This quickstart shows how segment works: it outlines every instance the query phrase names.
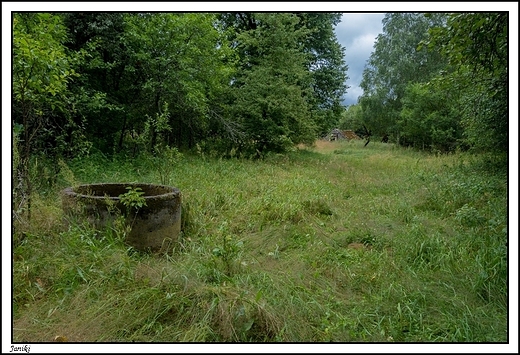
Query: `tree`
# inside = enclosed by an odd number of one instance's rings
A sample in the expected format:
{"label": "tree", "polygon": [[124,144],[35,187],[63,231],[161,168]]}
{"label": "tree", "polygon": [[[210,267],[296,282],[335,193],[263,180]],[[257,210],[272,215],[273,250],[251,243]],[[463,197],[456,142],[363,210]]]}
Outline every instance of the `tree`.
{"label": "tree", "polygon": [[116,146],[121,150],[123,137],[128,125],[129,116],[128,108],[131,103],[135,102],[140,91],[138,83],[141,78],[138,74],[133,76],[128,75],[127,71],[131,64],[129,50],[123,41],[125,28],[124,13],[82,12],[64,13],[64,22],[67,27],[69,35],[65,45],[71,50],[85,52],[85,58],[78,64],[77,72],[81,74],[80,78],[73,83],[70,88],[76,97],[76,111],[73,119],[78,122],[84,122],[86,135],[96,148],[107,153],[112,153]]}
{"label": "tree", "polygon": [[[42,13],[26,13],[22,14],[14,14],[13,25],[13,118],[23,131],[21,139],[23,146],[21,153],[22,160],[27,160],[37,144],[46,144],[42,140],[42,133],[47,129],[63,129],[64,122],[58,122],[57,113],[65,113],[69,110],[68,84],[76,74],[73,68],[75,59],[68,53],[63,45],[67,34],[60,16]],[[58,130],[50,133],[61,135]]]}
{"label": "tree", "polygon": [[[97,147],[106,152],[132,147],[136,154],[138,148],[144,148],[142,134],[148,134],[153,147],[157,143],[178,147],[191,146],[198,140],[205,139],[215,125],[228,126],[223,117],[223,102],[233,68],[232,54],[222,36],[214,14],[202,13],[67,13],[67,23],[73,36],[67,44],[72,48],[83,48],[91,57],[80,67],[85,79],[76,88],[81,97],[92,99],[82,101],[81,114],[88,122],[88,132]],[[168,117],[165,128],[159,132],[151,121],[157,117]],[[166,103],[169,112],[162,111]]]}
{"label": "tree", "polygon": [[16,184],[13,211],[18,213],[25,208],[30,219],[30,199],[32,187],[29,171],[30,158],[35,154],[56,156],[72,148],[81,147],[78,141],[73,147],[69,144],[75,135],[81,138],[69,114],[73,107],[73,101],[69,94],[68,85],[76,75],[73,67],[76,60],[74,53],[69,53],[63,44],[66,40],[67,32],[60,15],[45,13],[14,13],[13,18],[13,132],[18,146],[14,147],[18,155],[16,175],[13,179]]}
{"label": "tree", "polygon": [[383,20],[383,33],[377,36],[374,51],[371,55],[364,70],[361,85],[364,91],[359,101],[363,108],[366,124],[377,135],[391,133],[398,138],[399,132],[396,123],[399,117],[406,88],[410,83],[424,83],[446,66],[446,62],[441,56],[439,52],[422,50],[418,50],[419,43],[426,38],[429,28],[443,23],[445,15],[433,13],[428,17],[420,13],[388,13]]}
{"label": "tree", "polygon": [[435,150],[440,151],[452,151],[457,148],[462,135],[462,129],[460,123],[460,112],[458,108],[457,92],[440,80],[436,80],[428,83],[413,83],[408,86],[403,101],[403,107],[400,113],[400,117],[397,122],[400,133],[400,143],[404,145],[410,145],[418,148]]}
{"label": "tree", "polygon": [[345,63],[345,50],[338,42],[333,28],[341,21],[341,13],[298,13],[297,15],[300,19],[298,26],[306,28],[310,31],[304,43],[304,50],[308,57],[307,67],[311,74],[312,95],[309,99],[313,120],[317,124],[320,136],[327,133],[337,122],[344,110],[341,101],[348,88],[346,84],[348,67]]}
{"label": "tree", "polygon": [[238,49],[241,54],[239,69],[232,85],[235,102],[232,110],[244,129],[247,138],[243,143],[245,149],[252,152],[275,151],[281,152],[294,145],[303,142],[310,143],[315,139],[316,129],[311,119],[309,103],[306,98],[310,95],[309,88],[311,78],[306,67],[307,59],[301,45],[309,32],[306,28],[298,28],[299,18],[292,14],[259,14],[249,17],[248,23],[252,28],[236,35]]}
{"label": "tree", "polygon": [[[323,133],[329,131],[337,122],[344,109],[340,102],[347,88],[345,84],[347,77],[346,73],[348,68],[344,61],[344,50],[337,41],[333,27],[339,23],[342,15],[335,13],[286,13],[284,14],[272,14],[273,17],[292,17],[296,19],[295,23],[283,30],[288,31],[285,36],[291,37],[292,28],[299,31],[300,35],[298,51],[304,55],[299,59],[308,73],[305,79],[296,84],[300,87],[310,115],[310,119],[315,127],[316,133]],[[228,39],[240,59],[238,67],[243,74],[260,63],[261,50],[259,45],[254,46],[241,44],[240,34],[245,32],[264,31],[258,14],[250,13],[224,13],[219,16],[220,21],[229,31]],[[240,81],[234,81],[233,88],[238,87]],[[272,46],[276,44],[266,41],[265,46]]]}
{"label": "tree", "polygon": [[460,102],[463,115],[462,123],[465,129],[466,142],[476,149],[507,152],[508,142],[508,36],[508,13],[464,13],[449,15],[446,25],[432,28],[429,33],[429,38],[423,42],[431,49],[439,51],[446,57],[451,65],[456,69],[447,79],[462,93]]}
{"label": "tree", "polygon": [[161,113],[162,106],[165,102],[169,105],[171,131],[163,137],[165,143],[179,147],[185,146],[192,147],[196,141],[205,138],[212,120],[220,118],[218,108],[222,93],[227,87],[233,68],[226,60],[231,54],[217,27],[215,15],[199,13],[156,13],[152,14],[133,14],[126,17],[126,30],[125,41],[131,50],[135,66],[128,70],[138,70],[142,72],[143,80],[141,84],[140,103],[131,107],[142,115],[144,110],[149,114]]}

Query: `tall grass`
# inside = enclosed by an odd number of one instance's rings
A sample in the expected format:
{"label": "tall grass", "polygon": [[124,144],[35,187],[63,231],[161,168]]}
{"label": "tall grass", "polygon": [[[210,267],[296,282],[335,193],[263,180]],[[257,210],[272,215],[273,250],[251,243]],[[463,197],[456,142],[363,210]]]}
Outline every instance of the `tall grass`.
{"label": "tall grass", "polygon": [[[460,153],[436,156],[373,142],[366,147],[360,142],[319,142],[313,148],[302,148],[284,155],[268,155],[261,160],[231,159],[186,154],[176,159],[175,165],[155,172],[145,157],[134,160],[108,158],[100,154],[66,163],[52,193],[37,195],[35,219],[13,247],[13,339],[22,342],[46,342],[61,334],[70,341],[89,342],[399,342],[507,342],[507,330],[507,177],[498,172],[486,173],[480,158]],[[80,223],[64,226],[58,191],[72,183],[131,182],[167,182],[183,191],[183,233],[179,247],[169,256],[141,254],[125,244],[116,226],[98,232]]]}

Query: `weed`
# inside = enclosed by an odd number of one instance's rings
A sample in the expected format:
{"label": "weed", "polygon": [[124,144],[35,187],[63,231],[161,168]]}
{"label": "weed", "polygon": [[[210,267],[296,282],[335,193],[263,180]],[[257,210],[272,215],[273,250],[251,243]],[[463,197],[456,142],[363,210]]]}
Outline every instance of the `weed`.
{"label": "weed", "polygon": [[233,235],[228,232],[227,223],[224,223],[219,227],[217,239],[220,243],[212,249],[213,260],[217,266],[221,263],[223,270],[223,272],[226,277],[231,277],[237,272],[243,247],[243,241],[239,240],[237,241]]}
{"label": "weed", "polygon": [[177,148],[173,148],[168,146],[160,145],[155,145],[155,153],[152,155],[147,155],[145,159],[150,162],[152,171],[156,172],[159,178],[160,184],[167,185],[171,184],[173,174],[179,161],[182,157],[182,153],[179,152]]}
{"label": "weed", "polygon": [[134,187],[136,188],[130,187],[126,187],[127,191],[126,193],[119,195],[122,204],[127,208],[129,212],[133,210],[137,211],[144,206],[146,206],[146,199],[142,196],[144,193],[140,187]]}

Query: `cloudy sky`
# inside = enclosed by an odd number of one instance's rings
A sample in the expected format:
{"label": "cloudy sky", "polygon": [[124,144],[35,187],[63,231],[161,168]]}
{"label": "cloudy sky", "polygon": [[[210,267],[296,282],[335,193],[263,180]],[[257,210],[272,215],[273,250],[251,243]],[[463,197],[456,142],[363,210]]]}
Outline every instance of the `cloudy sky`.
{"label": "cloudy sky", "polygon": [[364,92],[359,86],[361,80],[364,67],[366,62],[373,50],[373,46],[376,38],[382,31],[382,20],[385,14],[383,13],[345,13],[342,17],[342,21],[336,26],[335,30],[338,41],[345,49],[345,61],[348,66],[348,70],[347,74],[350,78],[346,81],[349,87],[345,96],[344,104],[349,105],[357,103],[357,99]]}

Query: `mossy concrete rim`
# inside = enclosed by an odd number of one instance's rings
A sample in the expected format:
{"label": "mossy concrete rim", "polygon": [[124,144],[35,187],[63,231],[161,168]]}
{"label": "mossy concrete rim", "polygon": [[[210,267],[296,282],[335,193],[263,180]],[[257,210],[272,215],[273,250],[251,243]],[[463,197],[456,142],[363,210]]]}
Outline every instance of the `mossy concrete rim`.
{"label": "mossy concrete rim", "polygon": [[181,226],[181,210],[182,194],[178,188],[164,185],[140,183],[96,183],[94,184],[85,184],[74,187],[68,187],[62,191],[62,205],[65,212],[69,215],[84,218],[97,229],[102,229],[111,224],[120,213],[127,211],[119,196],[128,192],[128,187],[134,189],[141,188],[146,205],[134,210],[126,215],[126,222],[132,226],[130,233],[126,237],[126,242],[138,250],[168,252],[179,242]]}
{"label": "mossy concrete rim", "polygon": [[[138,183],[96,183],[92,184],[85,184],[74,187],[69,187],[63,190],[63,194],[70,195],[80,198],[97,199],[104,200],[107,198],[114,201],[121,201],[119,196],[128,192],[127,188],[130,187],[134,189],[141,188],[144,193],[142,196],[145,200],[162,199],[168,198],[172,194],[181,194],[180,190],[177,188],[169,186],[156,184]],[[99,193],[103,191],[103,195]]]}

